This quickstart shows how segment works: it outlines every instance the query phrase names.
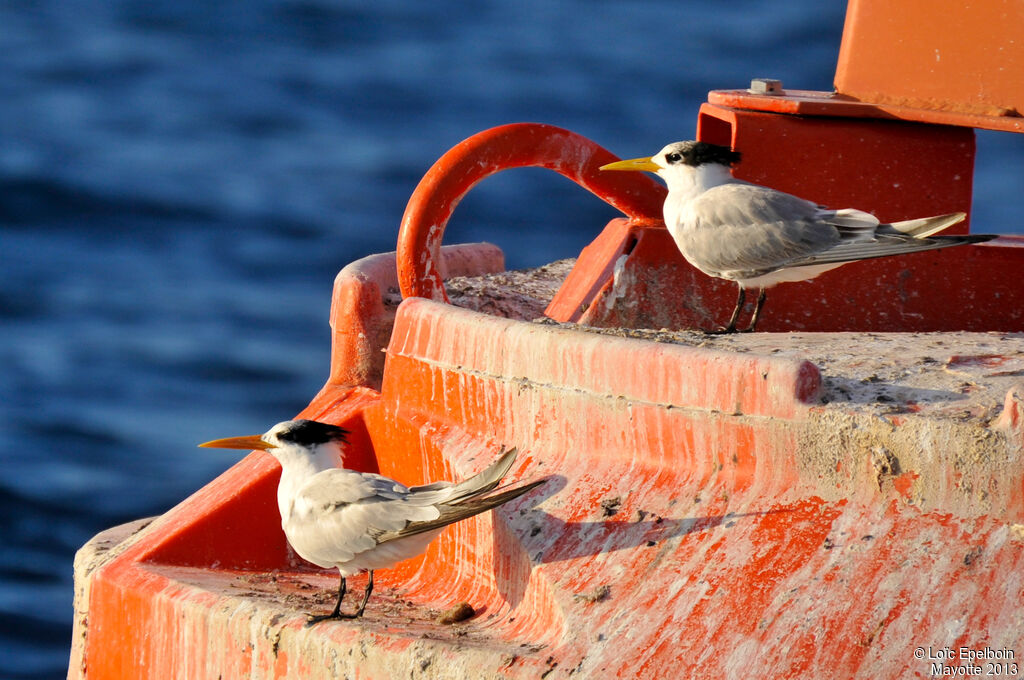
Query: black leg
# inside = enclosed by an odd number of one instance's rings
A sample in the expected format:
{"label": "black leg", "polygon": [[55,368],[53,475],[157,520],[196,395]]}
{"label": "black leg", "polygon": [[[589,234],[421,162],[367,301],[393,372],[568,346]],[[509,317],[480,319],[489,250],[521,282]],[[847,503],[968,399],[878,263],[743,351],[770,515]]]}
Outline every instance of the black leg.
{"label": "black leg", "polygon": [[754,332],[758,319],[766,298],[766,289],[761,288],[755,305],[750,325],[744,332]]}
{"label": "black leg", "polygon": [[736,324],[741,310],[745,302],[745,290],[742,286],[738,286],[738,294],[736,304],[728,324],[725,328],[706,332],[709,334],[730,334],[736,332]]}
{"label": "black leg", "polygon": [[306,625],[308,627],[325,620],[337,619],[343,617],[340,611],[343,598],[346,593],[347,587],[346,578],[341,575],[337,600],[334,609],[330,614],[315,616],[309,616]]}
{"label": "black leg", "polygon": [[358,609],[355,613],[354,617],[357,618],[362,616],[374,586],[374,571],[370,570],[367,584],[362,601]]}
{"label": "black leg", "polygon": [[345,613],[341,612],[341,604],[347,588],[345,577],[341,578],[336,605],[330,614],[309,617],[306,626],[308,627],[325,620],[354,619],[362,617],[373,589],[374,585],[373,570],[370,570],[367,583],[362,600],[357,610],[353,613]]}
{"label": "black leg", "polygon": [[363,598],[360,605],[356,611],[350,614],[341,613],[335,618],[349,619],[353,619],[362,617],[374,586],[373,574],[373,570],[369,570],[369,575]]}

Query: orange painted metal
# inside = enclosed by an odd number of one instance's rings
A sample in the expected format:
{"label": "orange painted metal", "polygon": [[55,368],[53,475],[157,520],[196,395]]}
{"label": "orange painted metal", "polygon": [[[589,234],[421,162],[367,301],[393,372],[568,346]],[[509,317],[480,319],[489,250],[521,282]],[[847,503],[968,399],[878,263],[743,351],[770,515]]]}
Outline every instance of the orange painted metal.
{"label": "orange painted metal", "polygon": [[937,108],[920,108],[921,102],[898,104],[896,99],[864,100],[839,92],[831,92],[800,90],[788,90],[775,94],[752,93],[748,90],[715,90],[708,93],[708,102],[718,106],[782,114],[903,121],[1014,132],[1024,132],[1024,118],[1014,115],[989,115]]}
{"label": "orange painted metal", "polygon": [[[974,151],[973,130],[904,122],[791,116],[703,105],[698,116],[697,138],[741,150],[744,159],[734,168],[736,177],[784,190],[828,206],[865,209],[888,221],[959,211],[970,214]],[[774,287],[758,328],[764,331],[884,331],[1024,331],[1024,288],[1019,285],[1019,272],[1024,271],[1024,238],[1006,236],[992,243],[850,264],[810,281]],[[569,279],[546,310],[553,319],[591,325],[681,329],[724,326],[735,300],[735,284],[705,276],[683,260],[662,223],[621,220],[612,220],[598,238],[582,252]],[[947,233],[967,233],[969,219]]]}
{"label": "orange painted metal", "polygon": [[1016,0],[994,0],[970,3],[950,3],[939,9],[929,0],[849,0],[835,78],[836,92],[793,90],[762,94],[745,90],[722,90],[709,93],[709,104],[755,111],[823,117],[887,119],[1024,133],[1024,41],[1024,11]]}
{"label": "orange painted metal", "polygon": [[[331,371],[327,384],[345,386],[365,385],[379,390],[384,364],[384,355],[381,350],[387,343],[390,336],[396,307],[400,298],[395,252],[390,252],[364,258],[343,268],[336,277],[330,317],[332,336]],[[444,278],[500,272],[504,270],[504,255],[498,247],[487,244],[442,246],[436,266]]]}
{"label": "orange painted metal", "polygon": [[[970,214],[975,150],[973,129],[893,121],[793,116],[721,107],[705,102],[698,113],[697,135],[700,140],[731,146],[744,155],[734,172],[738,178],[773,187],[834,208],[853,207],[875,214],[885,222],[959,211]],[[944,232],[967,233],[970,219]]]}
{"label": "orange painted metal", "polygon": [[[851,264],[807,282],[781,285],[771,290],[758,329],[767,332],[808,331],[884,331],[927,332],[963,330],[1021,332],[1024,328],[1024,296],[1018,272],[1024,271],[1024,238],[1003,237],[989,245],[929,252],[901,258]],[[591,263],[583,252],[574,272],[599,272],[593,295],[575,307],[576,315],[560,319],[601,327],[709,329],[724,325],[736,300],[735,284],[708,277],[691,266],[679,255],[666,229],[636,227],[625,220],[610,222],[596,243],[633,244],[613,254],[622,260],[616,274],[603,274],[602,262]],[[554,304],[547,309],[551,317],[558,311]],[[556,300],[565,307],[570,306],[561,295]]]}
{"label": "orange painted metal", "polygon": [[[304,629],[301,610],[254,597],[251,582],[269,571],[280,593],[302,578],[329,592],[335,579],[310,569],[288,551],[272,509],[277,468],[265,454],[254,453],[162,519],[92,577],[83,678],[162,678],[405,677],[431,667],[445,677],[680,677],[731,677],[756,667],[775,678],[928,676],[930,663],[914,655],[914,647],[1020,649],[1024,582],[1014,576],[1024,568],[1024,545],[1007,527],[1024,519],[1019,504],[992,514],[952,514],[944,509],[965,492],[952,486],[920,508],[911,479],[886,491],[863,470],[856,498],[836,497],[799,459],[802,434],[816,416],[821,379],[812,363],[726,353],[587,334],[492,317],[413,297],[398,307],[381,391],[329,385],[303,413],[357,430],[350,464],[413,482],[460,477],[488,463],[500,443],[517,444],[523,452],[512,478],[549,477],[539,495],[451,528],[424,555],[379,573],[380,592],[364,621]],[[466,599],[480,612],[455,634],[428,620],[412,621],[405,613],[444,606]],[[1021,443],[1019,407],[1004,424]],[[1012,468],[1020,487],[1024,470]]]}
{"label": "orange painted metal", "polygon": [[474,135],[451,149],[434,164],[419,183],[410,200],[402,220],[398,240],[398,273],[402,295],[447,301],[441,274],[435,266],[445,228],[452,212],[463,195],[477,183],[490,175],[509,168],[534,166],[548,168],[560,173],[636,220],[659,219],[664,192],[651,178],[635,173],[610,173],[598,171],[599,166],[617,160],[613,155],[590,140],[564,129],[544,124],[521,123],[497,127]]}
{"label": "orange painted metal", "polygon": [[[926,467],[902,471],[883,484],[860,451],[834,450],[834,473],[850,482],[851,494],[829,482],[809,457],[830,417],[857,415],[818,403],[823,378],[808,361],[727,353],[606,336],[487,316],[443,304],[445,273],[483,274],[501,268],[500,251],[485,245],[440,249],[445,224],[459,199],[479,180],[502,169],[537,164],[565,174],[623,211],[583,253],[547,313],[558,320],[678,328],[722,322],[733,299],[732,285],[703,276],[681,259],[659,218],[664,188],[640,174],[596,171],[615,157],[587,140],[551,126],[521,124],[480,133],[446,154],[419,184],[403,220],[397,253],[367,258],[338,275],[332,307],[333,350],[330,380],[301,415],[341,424],[353,432],[346,467],[381,472],[410,484],[469,475],[485,466],[503,443],[522,450],[510,480],[547,476],[549,482],[535,495],[447,529],[424,555],[379,573],[379,592],[362,622],[302,627],[310,588],[330,594],[336,577],[304,563],[289,550],[280,527],[274,494],[280,468],[265,454],[254,453],[121,546],[90,574],[83,643],[68,676],[90,678],[479,677],[746,677],[925,677],[945,650],[1024,650],[1024,500],[1024,424],[1024,386],[1012,388],[980,438],[997,438],[1005,448],[999,460],[965,458],[974,486],[959,484],[959,471]],[[946,106],[925,89],[886,90],[896,77],[923,89],[936,71],[921,70],[931,42],[894,46],[889,28],[907,20],[889,4],[853,0],[837,78],[843,96],[712,94],[699,115],[697,137],[742,150],[737,175],[838,207],[859,207],[891,220],[970,208],[974,148],[971,130],[886,120],[882,117],[1016,129],[1019,98],[996,87],[988,100],[968,92],[974,62],[966,61]],[[763,330],[1024,330],[1024,240],[1007,238],[988,244],[846,266],[810,282],[774,290],[760,325]],[[479,614],[453,632],[423,613],[470,601]],[[959,10],[900,0],[899,7],[951,17],[973,31]],[[946,423],[921,421],[921,447],[945,441]],[[935,38],[942,59],[961,47],[948,31]],[[916,416],[896,413],[885,422],[895,431]],[[1012,5],[996,3],[991,6],[1019,27]],[[921,478],[949,480],[922,494]],[[859,54],[872,49],[886,57],[881,66]],[[989,44],[1005,42],[1003,25]]]}
{"label": "orange painted metal", "polygon": [[1024,122],[1024,41],[1024,8],[1015,0],[990,0],[986,2],[950,3],[938,11],[935,5],[927,0],[850,0],[848,8],[835,79],[837,91],[865,101],[995,118],[1015,119],[1018,124]]}
{"label": "orange painted metal", "polygon": [[[380,573],[377,604],[361,624],[302,628],[310,588],[329,594],[335,577],[306,565],[288,549],[274,507],[278,468],[265,454],[255,453],[161,518],[90,575],[86,636],[71,675],[90,678],[243,677],[392,677],[436,664],[454,677],[574,674],[584,677],[641,677],[664,674],[726,676],[758,664],[776,677],[925,675],[930,667],[907,651],[906,640],[930,640],[937,646],[1017,648],[1024,582],[1007,577],[1024,568],[1024,546],[1012,528],[1024,521],[1024,504],[1001,503],[984,514],[971,511],[959,485],[922,500],[917,491],[919,472],[909,470],[884,487],[866,470],[850,467],[856,497],[838,497],[800,457],[819,410],[820,375],[809,362],[727,354],[582,333],[491,317],[413,296],[393,311],[383,301],[398,282],[393,256],[384,254],[351,265],[337,278],[332,310],[334,338],[331,379],[301,415],[338,423],[353,431],[347,467],[384,473],[410,483],[467,476],[489,462],[500,445],[517,445],[523,453],[511,478],[549,477],[541,494],[448,529],[423,555]],[[613,221],[592,248],[572,289],[592,296],[583,314],[592,323],[616,315],[650,323],[689,298],[713,308],[716,283],[695,276],[674,252],[663,226],[647,218]],[[1019,245],[960,249],[971,254],[923,266],[973,278],[965,290],[937,290],[958,300],[1003,296],[1004,315],[1019,324],[1018,278],[998,288],[1000,279],[1020,269]],[[1024,431],[1019,390],[1010,392],[994,427],[1018,453],[994,470],[988,484],[1024,489]],[[493,245],[440,250],[427,272],[484,273],[502,266]],[[461,633],[446,632],[421,612],[445,607],[469,600],[479,613]],[[701,134],[745,137],[748,117],[704,111]],[[882,320],[893,303],[882,295],[877,306],[852,296],[848,279],[849,318]],[[913,291],[920,264],[898,270],[903,291]],[[814,296],[778,301],[778,321]],[[373,361],[386,337],[389,344],[383,368]],[[661,198],[653,192],[630,198],[640,205]],[[751,142],[751,168],[763,167],[757,147]],[[914,294],[897,309],[914,310]],[[976,606],[979,592],[995,605]],[[961,624],[949,628],[950,606]],[[920,317],[939,318],[926,306]]]}

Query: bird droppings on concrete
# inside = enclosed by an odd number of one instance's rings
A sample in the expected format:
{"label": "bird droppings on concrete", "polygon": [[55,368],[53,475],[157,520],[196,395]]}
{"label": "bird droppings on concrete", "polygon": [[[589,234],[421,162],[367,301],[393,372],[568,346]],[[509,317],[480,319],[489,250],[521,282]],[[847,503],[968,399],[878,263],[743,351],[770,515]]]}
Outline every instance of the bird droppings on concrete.
{"label": "bird droppings on concrete", "polygon": [[540,678],[545,678],[553,672],[557,667],[558,663],[553,656],[549,656],[544,663],[550,667],[540,675]]}
{"label": "bird droppings on concrete", "polygon": [[754,333],[715,335],[696,330],[625,328],[600,328],[568,323],[557,323],[542,314],[576,261],[570,258],[539,267],[482,276],[452,278],[445,284],[454,305],[500,316],[582,331],[731,352],[807,359],[820,368],[824,383],[823,404],[842,403],[855,410],[881,409],[890,413],[914,413],[930,409],[967,418],[992,415],[977,408],[978,392],[988,394],[994,388],[1001,400],[1011,386],[1024,381],[1024,333],[945,332],[941,333],[833,332]]}
{"label": "bird droppings on concrete", "polygon": [[[1015,413],[1006,414],[1009,392],[1024,392],[1024,333],[987,332],[897,333],[871,332],[707,334],[696,330],[601,328],[554,322],[542,313],[574,265],[574,260],[563,260],[538,268],[450,280],[446,283],[453,304],[486,313],[574,330],[724,352],[811,361],[820,371],[822,388],[798,443],[797,462],[802,475],[836,499],[864,493],[865,487],[883,495],[893,491],[925,510],[944,507],[973,516],[990,513],[1003,514],[1013,491],[1004,480],[1012,479],[1012,427],[999,427],[1000,423],[1016,424]],[[943,459],[939,465],[927,459],[925,447],[934,447]]]}
{"label": "bird droppings on concrete", "polygon": [[611,586],[607,584],[602,584],[585,593],[578,593],[573,595],[573,600],[577,602],[595,603],[610,599],[612,590]]}
{"label": "bird droppings on concrete", "polygon": [[472,606],[468,602],[462,601],[440,614],[436,619],[439,624],[446,625],[450,625],[467,620],[475,616],[476,612]]}
{"label": "bird droppings on concrete", "polygon": [[505,318],[529,321],[542,317],[546,308],[575,263],[575,259],[565,259],[538,267],[472,277],[455,277],[445,281],[446,291],[453,305]]}
{"label": "bird droppings on concrete", "polygon": [[[802,475],[821,489],[829,500],[861,495],[868,486],[884,495],[894,490],[908,502],[926,510],[945,508],[973,517],[988,514],[1002,515],[1014,504],[1012,484],[1015,446],[1011,428],[998,425],[1017,421],[1003,412],[1012,405],[1006,394],[1024,390],[1024,333],[986,332],[898,333],[869,332],[708,334],[698,331],[677,331],[662,329],[598,328],[537,318],[534,323],[579,331],[724,352],[811,361],[819,369],[822,387],[819,400],[810,406],[798,443],[796,460]],[[942,459],[938,464],[929,458],[937,453]]]}
{"label": "bird droppings on concrete", "polygon": [[879,445],[871,448],[871,461],[875,471],[875,479],[879,490],[882,490],[886,479],[900,474],[900,468],[898,459],[884,446]]}
{"label": "bird droppings on concrete", "polygon": [[[459,645],[462,649],[489,650],[505,648],[509,655],[519,656],[539,653],[543,646],[529,641],[496,639],[486,624],[474,625],[472,619],[480,613],[465,600],[444,611],[406,598],[400,588],[391,588],[385,583],[377,583],[372,604],[361,619],[333,621],[322,624],[316,629],[329,636],[358,636],[348,650],[366,653],[364,645],[373,643],[368,636],[384,636],[398,629],[407,639],[419,639],[412,663],[426,677],[447,677],[436,655],[442,650],[450,650]],[[184,586],[232,596],[232,616],[242,611],[260,626],[272,652],[281,654],[286,648],[294,650],[297,636],[307,636],[306,619],[308,613],[330,608],[334,601],[329,592],[335,578],[332,572],[301,568],[295,571],[250,572],[162,565],[154,566],[154,570]]]}
{"label": "bird droppings on concrete", "polygon": [[[699,331],[683,331],[613,328],[596,328],[537,318],[536,323],[590,332],[734,353],[808,360],[819,368],[823,381],[822,404],[840,403],[853,410],[889,413],[918,413],[924,410],[965,418],[994,415],[1008,389],[1024,380],[1024,333],[986,333],[964,332],[925,333],[860,333],[844,332],[822,333],[756,333],[712,336]],[[944,351],[977,353],[986,359],[973,363],[951,355],[949,361],[938,362],[932,356]],[[988,354],[999,351],[999,370],[992,370],[994,359]],[[981,397],[989,397],[984,411],[978,411]]]}
{"label": "bird droppings on concrete", "polygon": [[622,498],[617,496],[615,497],[603,500],[599,504],[602,511],[602,515],[605,517],[610,517],[615,515],[619,512],[619,508],[622,502]]}

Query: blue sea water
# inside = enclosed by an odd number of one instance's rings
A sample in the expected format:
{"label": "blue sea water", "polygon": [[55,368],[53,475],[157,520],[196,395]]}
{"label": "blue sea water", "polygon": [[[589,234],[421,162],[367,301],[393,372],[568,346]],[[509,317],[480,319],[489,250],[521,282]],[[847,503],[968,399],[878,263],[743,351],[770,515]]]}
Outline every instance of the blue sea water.
{"label": "blue sea water", "polygon": [[[0,677],[63,678],[70,644],[73,552],[94,534],[118,523],[163,512],[237,460],[231,453],[195,449],[198,441],[259,431],[298,412],[324,383],[329,362],[328,314],[333,276],[348,261],[393,248],[405,201],[433,161],[459,140],[494,125],[525,120],[553,123],[582,133],[623,156],[639,156],[694,133],[697,108],[710,89],[744,87],[753,76],[777,77],[789,87],[830,90],[846,5],[816,1],[712,3],[674,0],[524,0],[519,2],[266,0],[212,2],[151,0],[8,0],[0,4],[0,422],[0,453]],[[486,180],[458,207],[446,242],[489,240],[505,248],[510,268],[576,255],[615,212],[588,194],[545,170],[520,170]],[[1016,211],[1024,147],[1017,135],[980,135],[974,230],[1024,232]]]}

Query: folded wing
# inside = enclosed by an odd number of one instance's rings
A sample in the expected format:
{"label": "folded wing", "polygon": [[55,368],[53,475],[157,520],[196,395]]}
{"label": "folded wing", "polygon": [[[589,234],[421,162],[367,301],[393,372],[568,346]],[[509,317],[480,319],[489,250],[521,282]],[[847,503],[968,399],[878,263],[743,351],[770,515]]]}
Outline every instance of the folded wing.
{"label": "folded wing", "polygon": [[990,235],[930,236],[965,218],[963,212],[884,224],[871,214],[853,209],[831,210],[785,193],[761,186],[737,182],[714,187],[695,199],[689,213],[695,226],[683,254],[705,272],[733,279],[753,278],[781,269],[848,262],[981,242],[995,237]]}

